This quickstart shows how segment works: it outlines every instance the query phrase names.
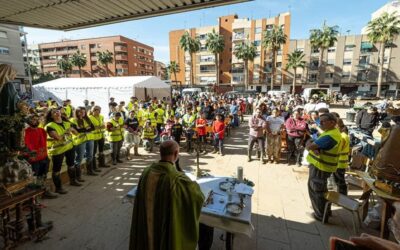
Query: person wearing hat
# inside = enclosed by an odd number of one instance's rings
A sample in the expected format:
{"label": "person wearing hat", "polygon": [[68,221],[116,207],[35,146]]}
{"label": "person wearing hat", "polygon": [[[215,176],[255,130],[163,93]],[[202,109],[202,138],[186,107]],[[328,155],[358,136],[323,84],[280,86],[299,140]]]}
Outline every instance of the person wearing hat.
{"label": "person wearing hat", "polygon": [[140,131],[139,122],[136,116],[136,114],[134,110],[130,110],[129,114],[124,123],[125,131],[125,142],[127,146],[127,157],[129,161],[130,159],[130,151],[133,146],[134,148],[134,156],[139,156],[138,149],[141,140],[140,135]]}
{"label": "person wearing hat", "polygon": [[154,143],[154,140],[157,136],[157,131],[155,127],[151,125],[153,124],[152,123],[150,119],[147,119],[143,128],[142,136],[143,144],[145,148],[148,152],[152,152],[153,147]]}
{"label": "person wearing hat", "polygon": [[42,128],[38,128],[39,122],[39,116],[35,114],[28,116],[27,122],[30,126],[24,130],[25,137],[24,139],[26,147],[32,152],[27,161],[31,164],[34,175],[37,179],[40,184],[45,187],[44,198],[57,198],[56,194],[50,191],[49,187],[46,184],[47,175],[49,163],[47,151],[47,136],[46,131]]}
{"label": "person wearing hat", "polygon": [[111,148],[112,164],[115,165],[118,163],[124,162],[120,160],[120,152],[123,142],[123,126],[124,124],[122,119],[121,118],[121,113],[117,112],[112,115],[112,119],[107,123],[107,138],[110,143]]}

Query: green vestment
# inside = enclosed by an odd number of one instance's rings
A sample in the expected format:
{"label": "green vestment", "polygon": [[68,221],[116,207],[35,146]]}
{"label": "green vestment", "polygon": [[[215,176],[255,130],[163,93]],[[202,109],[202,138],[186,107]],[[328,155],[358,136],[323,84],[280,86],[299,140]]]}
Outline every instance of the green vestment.
{"label": "green vestment", "polygon": [[182,172],[178,172],[173,164],[168,162],[158,162],[153,164],[144,170],[140,179],[135,199],[132,220],[130,240],[130,250],[192,250],[196,249],[199,232],[199,217],[204,200],[204,196],[201,191],[199,186],[196,182],[192,181]]}

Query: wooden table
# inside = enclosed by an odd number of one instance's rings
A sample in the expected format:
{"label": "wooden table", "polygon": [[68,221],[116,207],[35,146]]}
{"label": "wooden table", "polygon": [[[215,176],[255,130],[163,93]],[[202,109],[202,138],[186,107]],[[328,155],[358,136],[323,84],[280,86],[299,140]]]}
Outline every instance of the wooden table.
{"label": "wooden table", "polygon": [[382,205],[381,221],[380,232],[380,237],[385,239],[389,239],[390,232],[388,226],[388,221],[391,217],[394,211],[392,205],[392,203],[396,201],[400,201],[400,197],[394,196],[382,190],[375,187],[374,183],[375,179],[371,177],[368,173],[360,171],[355,171],[360,178],[362,179],[365,184],[363,188],[364,192],[363,196],[366,200],[365,206],[364,206],[362,218],[364,219],[368,211],[368,203],[369,197],[371,192],[373,192],[384,201]]}
{"label": "wooden table", "polygon": [[0,202],[0,211],[1,219],[0,234],[4,240],[4,249],[15,247],[23,235],[23,231],[25,220],[23,213],[24,208],[29,208],[33,226],[32,230],[35,231],[36,227],[35,215],[37,211],[34,206],[36,197],[44,193],[44,189],[37,189],[35,190],[30,190],[18,195],[11,197]]}

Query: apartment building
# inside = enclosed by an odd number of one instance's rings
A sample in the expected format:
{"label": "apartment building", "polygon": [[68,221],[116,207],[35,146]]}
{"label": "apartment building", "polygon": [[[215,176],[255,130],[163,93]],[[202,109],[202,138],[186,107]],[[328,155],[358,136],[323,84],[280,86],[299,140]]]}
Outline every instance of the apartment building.
{"label": "apartment building", "polygon": [[[249,83],[248,90],[266,91],[271,81],[272,73],[272,53],[268,50],[262,47],[262,37],[264,33],[275,25],[282,26],[288,38],[288,42],[279,50],[276,60],[278,69],[274,77],[274,81],[278,88],[284,80],[285,74],[281,69],[285,68],[287,54],[289,50],[290,28],[290,13],[284,13],[274,17],[254,20],[246,18],[241,19],[236,15],[223,16],[218,19],[218,25],[212,26],[192,28],[187,30],[177,30],[171,31],[169,35],[170,51],[170,60],[178,63],[180,67],[180,71],[177,75],[177,79],[172,79],[175,84],[203,86],[213,86],[216,82],[216,75],[215,56],[207,50],[205,45],[208,33],[210,33],[214,30],[224,37],[225,48],[219,57],[219,81],[218,86],[222,91],[233,88],[237,89],[244,89],[244,62],[236,58],[234,54],[234,48],[239,44],[245,42],[254,42],[257,47],[257,55],[253,62],[249,62]],[[194,74],[194,83],[190,84],[190,55],[179,47],[179,40],[186,31],[190,33],[192,37],[199,37],[201,44],[200,51],[193,56]]]}
{"label": "apartment building", "polygon": [[[377,85],[379,53],[377,46],[369,42],[367,35],[351,35],[349,36],[339,36],[335,45],[327,50],[324,55],[325,71],[325,77],[324,84],[320,87],[328,87],[334,90],[346,93],[353,91],[370,91],[376,94]],[[290,41],[290,53],[297,49],[305,53],[306,68],[297,70],[297,77],[296,87],[298,93],[302,88],[315,86],[318,78],[318,64],[319,50],[311,48],[310,41],[308,40],[294,40]],[[393,95],[400,87],[400,38],[398,38],[391,44],[386,46],[384,54],[384,66],[382,90],[385,95]],[[284,86],[286,90],[292,89],[288,83],[292,83],[293,71],[289,71],[286,78],[287,82]]]}
{"label": "apartment building", "polygon": [[29,76],[27,75],[26,68],[23,55],[25,47],[24,32],[22,28],[18,26],[12,25],[8,25],[2,24],[0,27],[0,64],[8,64],[12,66],[17,72],[17,76],[14,82],[16,89],[22,93],[26,92],[30,86],[29,81]]}
{"label": "apartment building", "polygon": [[[82,72],[83,77],[95,77],[106,76],[106,72],[105,67],[98,62],[96,52],[101,51],[109,51],[113,53],[113,62],[108,65],[109,72],[109,76],[123,76],[146,75],[154,75],[154,48],[145,44],[138,42],[122,36],[112,36],[108,37],[104,37],[73,40],[65,40],[57,42],[45,43],[39,44],[39,48],[42,71],[44,73],[49,73],[53,75],[61,75],[64,73],[56,66],[59,59],[72,56],[78,50],[87,57],[87,62],[86,66],[82,68]],[[79,77],[79,70],[75,66],[68,77]]]}
{"label": "apartment building", "polygon": [[39,45],[37,44],[28,44],[27,47],[27,53],[25,53],[24,58],[25,63],[28,63],[28,61],[30,65],[34,66],[38,69],[38,73],[41,73],[41,63],[39,49]]}
{"label": "apartment building", "polygon": [[[392,0],[390,1],[371,14],[371,20],[373,20],[379,17],[384,13],[386,12],[390,14],[396,13],[396,16],[400,17],[400,1],[398,0]],[[367,34],[368,32],[368,26],[364,26],[361,31],[361,34]]]}
{"label": "apartment building", "polygon": [[168,80],[168,75],[166,71],[167,66],[162,62],[158,61],[154,61],[155,76],[156,76],[162,80]]}

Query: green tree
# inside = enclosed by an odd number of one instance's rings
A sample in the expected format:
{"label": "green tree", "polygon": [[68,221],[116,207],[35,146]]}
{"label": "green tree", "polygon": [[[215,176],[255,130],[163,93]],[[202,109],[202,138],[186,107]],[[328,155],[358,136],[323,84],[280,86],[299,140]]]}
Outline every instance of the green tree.
{"label": "green tree", "polygon": [[[176,74],[180,72],[180,68],[179,64],[176,63],[176,61],[171,61],[169,65],[167,66],[167,70],[169,73],[174,75],[175,82],[177,82],[177,76]],[[182,83],[183,82],[180,82],[180,88]]]}
{"label": "green tree", "polygon": [[68,77],[68,73],[72,70],[72,64],[69,58],[68,57],[64,57],[60,59],[57,62],[58,67],[59,67],[65,76],[66,77]]}
{"label": "green tree", "polygon": [[272,29],[265,32],[263,37],[262,44],[264,48],[270,50],[272,53],[272,62],[271,83],[271,91],[273,88],[276,69],[276,57],[277,53],[286,42],[287,40],[287,36],[284,32],[284,30],[282,26],[273,25]]}
{"label": "green tree", "polygon": [[325,65],[323,59],[325,51],[330,47],[334,46],[335,42],[337,41],[337,37],[339,33],[338,26],[327,26],[325,21],[321,29],[312,29],[310,32],[310,42],[312,49],[319,49],[319,56],[318,67],[319,71],[317,84],[316,86],[317,88],[324,83],[325,75]]}
{"label": "green tree", "polygon": [[200,45],[200,40],[197,38],[192,38],[189,33],[189,32],[186,31],[182,36],[179,43],[180,43],[180,46],[184,51],[189,53],[190,57],[190,69],[191,67],[190,73],[190,77],[191,85],[195,84],[194,83],[194,68],[193,59],[194,53],[197,53],[200,49],[201,43]]}
{"label": "green tree", "polygon": [[71,60],[72,65],[78,67],[79,71],[79,74],[81,78],[82,76],[82,67],[85,67],[87,63],[87,60],[85,54],[80,54],[82,53],[78,50],[75,54],[72,55]]}
{"label": "green tree", "polygon": [[300,68],[304,69],[306,64],[307,63],[303,60],[305,55],[302,51],[298,50],[295,50],[295,51],[289,54],[288,55],[288,61],[286,66],[286,70],[293,69],[294,73],[293,74],[293,81],[292,92],[293,96],[295,94],[296,78],[297,73],[297,69]]}
{"label": "green tree", "polygon": [[32,81],[33,85],[38,84],[44,82],[45,82],[59,78],[59,76],[54,76],[49,73],[45,73],[44,75],[43,73],[38,75],[40,76],[36,79],[35,79]]}
{"label": "green tree", "polygon": [[33,79],[37,78],[35,77],[39,75],[39,71],[36,65],[30,64],[29,64],[28,68],[25,69],[27,75],[28,73],[28,69],[30,72],[30,74],[32,78]]}
{"label": "green tree", "polygon": [[215,32],[215,29],[213,29],[212,33],[208,33],[207,35],[206,44],[207,50],[214,54],[215,61],[216,75],[216,81],[215,86],[219,85],[219,65],[220,61],[219,58],[219,54],[223,52],[225,47],[224,38],[223,36]]}
{"label": "green tree", "polygon": [[108,50],[102,52],[98,51],[97,54],[97,58],[99,63],[105,67],[106,74],[107,78],[109,76],[109,72],[108,65],[113,62],[113,53]]}
{"label": "green tree", "polygon": [[380,97],[381,93],[381,89],[383,77],[384,56],[385,48],[390,43],[399,35],[400,31],[400,21],[396,13],[389,14],[386,12],[379,17],[373,20],[368,23],[368,37],[371,42],[379,45],[379,60],[378,71],[377,92],[376,96]]}
{"label": "green tree", "polygon": [[248,65],[249,61],[253,61],[256,55],[256,47],[254,43],[245,43],[243,42],[234,48],[234,53],[236,57],[240,60],[243,60],[244,64],[244,74],[245,72],[244,81],[245,88],[247,91],[248,83],[248,70],[249,72]]}

